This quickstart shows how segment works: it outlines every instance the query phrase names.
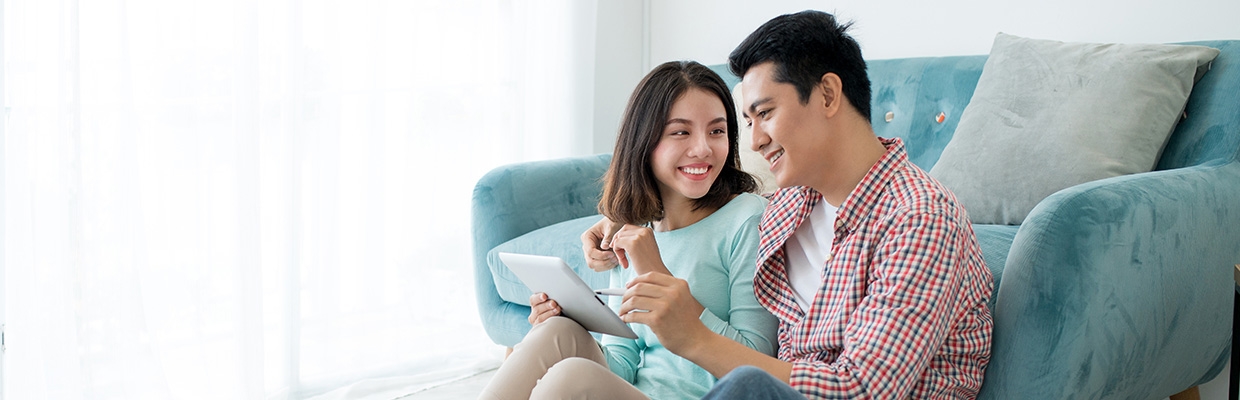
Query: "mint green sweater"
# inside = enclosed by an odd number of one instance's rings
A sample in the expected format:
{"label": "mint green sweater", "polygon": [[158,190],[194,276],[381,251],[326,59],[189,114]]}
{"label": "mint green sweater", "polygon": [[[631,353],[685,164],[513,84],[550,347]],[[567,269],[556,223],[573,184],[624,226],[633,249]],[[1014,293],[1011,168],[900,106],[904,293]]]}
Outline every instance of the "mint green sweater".
{"label": "mint green sweater", "polygon": [[[711,330],[763,353],[774,356],[777,343],[777,319],[758,304],[754,294],[753,283],[758,245],[758,225],[767,201],[763,197],[743,193],[709,216],[687,227],[665,232],[654,232],[663,262],[674,276],[686,280],[694,297],[706,308],[699,318]],[[634,340],[604,335],[602,341],[610,369],[653,399],[699,399],[710,389],[716,380],[709,372],[665,349],[651,330],[643,324],[630,324],[639,338]],[[616,268],[611,271],[611,287],[622,287],[636,275],[631,269]],[[621,298],[617,296],[609,298],[609,305],[618,312]]]}

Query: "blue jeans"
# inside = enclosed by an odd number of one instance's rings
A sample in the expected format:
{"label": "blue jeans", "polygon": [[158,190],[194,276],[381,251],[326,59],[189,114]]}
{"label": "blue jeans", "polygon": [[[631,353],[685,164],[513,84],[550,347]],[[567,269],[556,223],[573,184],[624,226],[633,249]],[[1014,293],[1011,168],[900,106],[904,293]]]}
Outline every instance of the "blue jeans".
{"label": "blue jeans", "polygon": [[743,366],[733,370],[718,381],[702,399],[744,399],[767,400],[784,400],[795,399],[802,400],[807,398],[787,384],[764,371],[758,368],[750,366]]}

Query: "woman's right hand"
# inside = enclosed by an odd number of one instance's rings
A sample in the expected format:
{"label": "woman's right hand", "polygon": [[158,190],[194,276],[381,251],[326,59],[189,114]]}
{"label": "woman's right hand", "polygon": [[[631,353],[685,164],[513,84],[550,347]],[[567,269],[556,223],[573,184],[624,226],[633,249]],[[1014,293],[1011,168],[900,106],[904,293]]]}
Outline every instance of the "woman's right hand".
{"label": "woman's right hand", "polygon": [[555,301],[548,298],[546,293],[534,293],[530,298],[531,312],[528,320],[532,326],[543,322],[550,318],[561,314],[561,309]]}
{"label": "woman's right hand", "polygon": [[612,237],[619,226],[607,218],[603,218],[582,234],[583,250],[588,267],[597,272],[603,272],[615,268],[619,263],[616,255],[611,246]]}

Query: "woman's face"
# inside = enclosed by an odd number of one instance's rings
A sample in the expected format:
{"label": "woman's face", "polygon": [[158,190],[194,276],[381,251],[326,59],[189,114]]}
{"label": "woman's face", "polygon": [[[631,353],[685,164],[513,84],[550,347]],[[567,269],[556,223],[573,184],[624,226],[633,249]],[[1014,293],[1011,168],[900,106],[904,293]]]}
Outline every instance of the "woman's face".
{"label": "woman's face", "polygon": [[652,155],[652,168],[665,204],[674,196],[682,196],[689,199],[697,199],[706,195],[728,159],[729,141],[727,130],[727,115],[723,103],[716,95],[701,88],[691,88],[678,97],[671,108],[660,139]]}

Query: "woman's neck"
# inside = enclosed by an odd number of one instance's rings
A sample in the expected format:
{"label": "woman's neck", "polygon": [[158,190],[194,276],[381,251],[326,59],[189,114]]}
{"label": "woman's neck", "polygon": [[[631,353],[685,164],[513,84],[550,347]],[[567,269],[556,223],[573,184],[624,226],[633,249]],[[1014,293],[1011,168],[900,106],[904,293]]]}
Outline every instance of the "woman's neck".
{"label": "woman's neck", "polygon": [[717,208],[706,207],[694,210],[694,204],[693,200],[682,196],[678,196],[674,199],[663,198],[663,219],[652,222],[653,230],[660,232],[671,231],[689,226],[707,217],[717,210]]}

